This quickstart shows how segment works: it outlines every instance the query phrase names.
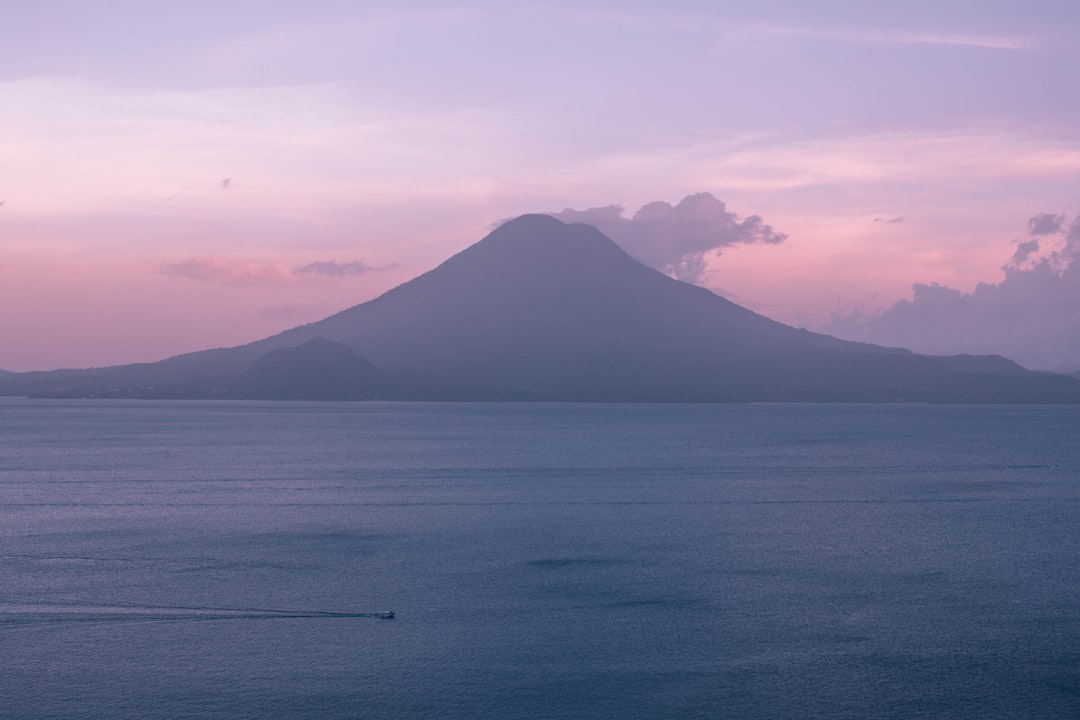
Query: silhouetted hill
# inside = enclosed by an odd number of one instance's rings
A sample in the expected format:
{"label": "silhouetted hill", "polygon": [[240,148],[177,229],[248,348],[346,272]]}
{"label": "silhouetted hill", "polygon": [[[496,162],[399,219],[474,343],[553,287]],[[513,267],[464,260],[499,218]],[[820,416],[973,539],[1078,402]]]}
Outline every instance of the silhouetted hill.
{"label": "silhouetted hill", "polygon": [[[903,350],[850,342],[785,326],[741,307],[702,288],[678,282],[639,263],[591,226],[564,223],[545,215],[527,215],[508,222],[440,266],[362,305],[248,345],[183,355],[157,363],[92,370],[26,374],[0,379],[0,391],[52,395],[169,397],[325,397],[340,386],[341,396],[395,399],[519,400],[1080,402],[1080,381],[1062,376],[1030,372],[1001,357],[927,357]],[[346,358],[340,346],[351,348],[359,357]]]}
{"label": "silhouetted hill", "polygon": [[358,355],[350,346],[316,337],[298,346],[271,350],[257,359],[236,384],[236,394],[269,399],[306,399],[315,400],[368,399],[373,397],[378,387],[379,373],[371,363]]}

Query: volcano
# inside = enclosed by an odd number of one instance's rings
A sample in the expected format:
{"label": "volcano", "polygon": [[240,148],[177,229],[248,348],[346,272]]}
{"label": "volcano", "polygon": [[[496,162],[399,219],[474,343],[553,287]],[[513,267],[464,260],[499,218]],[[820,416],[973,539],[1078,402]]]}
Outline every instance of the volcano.
{"label": "volcano", "polygon": [[1065,376],[1029,371],[1000,356],[929,357],[901,349],[845,341],[778,323],[703,289],[671,278],[636,261],[591,225],[565,223],[546,215],[524,215],[502,225],[481,240],[430,271],[370,301],[325,318],[246,345],[185,354],[158,362],[96,369],[13,374],[0,378],[0,394],[69,397],[348,399],[492,401],[505,400],[699,402],[1080,402],[1080,381]]}

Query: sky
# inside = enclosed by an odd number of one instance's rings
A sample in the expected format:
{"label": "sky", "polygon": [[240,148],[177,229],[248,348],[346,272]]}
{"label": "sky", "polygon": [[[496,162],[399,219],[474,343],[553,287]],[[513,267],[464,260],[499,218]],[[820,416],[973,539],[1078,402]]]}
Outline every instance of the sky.
{"label": "sky", "polygon": [[[1072,0],[912,0],[901,4],[832,0],[521,2],[366,2],[339,0],[206,2],[7,0],[0,30],[0,368],[16,371],[151,361],[183,352],[248,342],[363,302],[427,270],[479,239],[502,219],[534,211],[607,223],[638,258],[783,322],[928,351],[995,351],[1058,339],[1024,359],[1028,365],[1080,370],[1080,327],[1074,319],[1080,271],[1070,272],[1080,211],[1079,5]],[[962,344],[944,318],[987,331]],[[689,216],[706,235],[679,234]],[[915,317],[938,320],[938,330],[924,332]],[[646,237],[641,225],[668,229],[662,237]],[[1039,334],[1016,333],[1037,317]]]}

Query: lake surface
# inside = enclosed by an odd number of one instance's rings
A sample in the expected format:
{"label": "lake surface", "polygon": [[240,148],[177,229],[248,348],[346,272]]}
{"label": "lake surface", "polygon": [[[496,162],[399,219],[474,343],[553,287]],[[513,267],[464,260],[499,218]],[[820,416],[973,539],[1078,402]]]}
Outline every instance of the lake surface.
{"label": "lake surface", "polygon": [[[0,717],[6,718],[857,718],[1080,718],[1080,407],[953,406],[448,404],[37,401],[0,398]],[[393,621],[370,615],[392,608]]]}

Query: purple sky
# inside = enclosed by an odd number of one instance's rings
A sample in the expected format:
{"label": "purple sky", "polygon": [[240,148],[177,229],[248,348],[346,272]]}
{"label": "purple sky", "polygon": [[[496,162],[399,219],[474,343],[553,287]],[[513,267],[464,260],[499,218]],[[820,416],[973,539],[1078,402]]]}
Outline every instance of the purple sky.
{"label": "purple sky", "polygon": [[[841,329],[835,317],[872,316],[913,297],[912,285],[941,286],[975,297],[978,287],[1003,285],[1018,245],[1033,240],[1029,219],[1044,213],[1064,217],[1060,232],[1041,235],[1040,252],[1008,272],[1067,274],[1069,225],[1080,210],[1080,101],[1075,74],[1080,64],[1080,6],[1073,1],[727,2],[461,3],[243,0],[206,2],[12,0],[0,34],[0,369],[23,370],[155,360],[175,353],[246,342],[360,302],[424,271],[484,235],[495,221],[521,213],[622,205],[627,222],[643,206],[707,191],[725,204],[732,228],[757,215],[782,242],[717,242],[680,264],[656,250],[657,262],[760,312],[793,324]],[[1045,304],[1046,292],[994,295]]]}

